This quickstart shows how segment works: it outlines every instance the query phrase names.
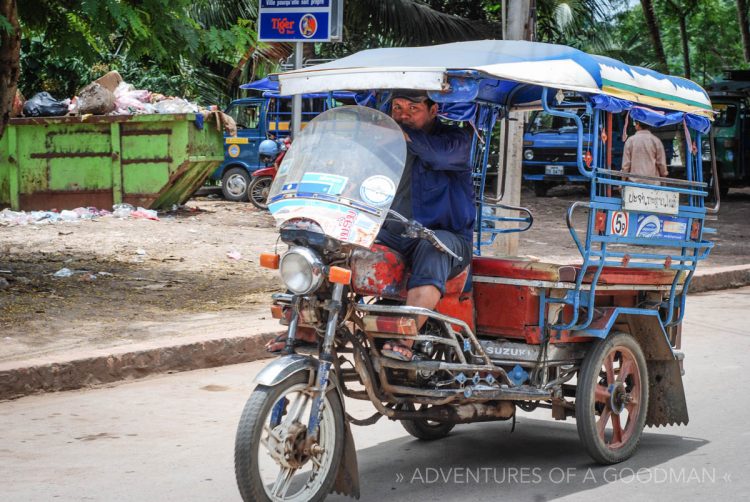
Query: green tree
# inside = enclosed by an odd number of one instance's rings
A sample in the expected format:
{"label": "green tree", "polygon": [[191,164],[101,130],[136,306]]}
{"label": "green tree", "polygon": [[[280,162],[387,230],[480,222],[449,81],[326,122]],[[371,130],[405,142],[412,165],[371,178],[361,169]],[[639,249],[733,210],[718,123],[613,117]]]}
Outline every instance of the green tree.
{"label": "green tree", "polygon": [[0,0],[0,139],[9,121],[20,72],[20,28],[17,16],[17,6],[15,0]]}

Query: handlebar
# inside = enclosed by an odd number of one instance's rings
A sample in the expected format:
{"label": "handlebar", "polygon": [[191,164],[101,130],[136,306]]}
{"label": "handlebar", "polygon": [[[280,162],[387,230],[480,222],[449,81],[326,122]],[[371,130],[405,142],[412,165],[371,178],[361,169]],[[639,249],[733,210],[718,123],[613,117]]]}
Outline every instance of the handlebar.
{"label": "handlebar", "polygon": [[464,261],[462,257],[457,255],[440,240],[432,230],[425,227],[417,221],[408,219],[392,209],[389,210],[389,215],[393,216],[405,226],[405,230],[402,235],[409,238],[418,238],[427,240],[429,242],[440,251],[445,253],[461,262]]}

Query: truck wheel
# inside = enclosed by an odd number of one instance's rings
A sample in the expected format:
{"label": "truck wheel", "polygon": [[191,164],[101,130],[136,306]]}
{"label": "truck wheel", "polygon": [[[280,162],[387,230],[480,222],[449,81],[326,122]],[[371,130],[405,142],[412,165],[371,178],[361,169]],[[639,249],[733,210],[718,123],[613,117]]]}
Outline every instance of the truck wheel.
{"label": "truck wheel", "polygon": [[536,181],[533,186],[534,192],[537,197],[546,197],[549,186],[546,182],[540,181]]}
{"label": "truck wheel", "polygon": [[225,199],[231,201],[244,202],[248,200],[248,188],[250,181],[250,174],[243,168],[237,166],[226,171],[222,178],[222,192]]}
{"label": "truck wheel", "polygon": [[637,447],[645,424],[648,404],[649,388],[646,361],[640,346],[632,336],[626,333],[613,333],[603,340],[596,342],[586,355],[580,371],[576,391],[575,413],[579,437],[589,455],[597,462],[606,465],[622,462],[631,456]]}

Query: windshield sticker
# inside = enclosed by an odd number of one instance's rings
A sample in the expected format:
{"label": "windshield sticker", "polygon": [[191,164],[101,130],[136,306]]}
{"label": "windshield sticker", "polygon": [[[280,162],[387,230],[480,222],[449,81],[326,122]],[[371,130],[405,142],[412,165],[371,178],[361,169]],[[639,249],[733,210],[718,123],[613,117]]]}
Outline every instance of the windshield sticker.
{"label": "windshield sticker", "polygon": [[318,199],[287,198],[279,200],[274,200],[268,206],[278,226],[293,218],[304,218],[313,220],[321,226],[325,234],[340,241],[365,247],[369,247],[374,241],[381,224],[381,220],[353,207]]}
{"label": "windshield sticker", "polygon": [[288,183],[283,185],[280,191],[281,192],[287,192],[296,191],[297,189],[297,183]]}
{"label": "windshield sticker", "polygon": [[393,199],[396,192],[396,188],[394,182],[388,177],[381,175],[376,175],[368,178],[363,181],[360,187],[360,195],[363,201],[376,206],[382,206],[390,203]]}
{"label": "windshield sticker", "polygon": [[637,224],[636,237],[647,238],[658,238],[674,240],[683,240],[686,238],[687,224],[687,218],[679,218],[656,215],[639,215],[637,219]]}
{"label": "windshield sticker", "polygon": [[348,181],[347,177],[329,174],[309,172],[303,175],[298,187],[298,192],[313,193],[319,193],[331,195],[338,195],[342,193]]}

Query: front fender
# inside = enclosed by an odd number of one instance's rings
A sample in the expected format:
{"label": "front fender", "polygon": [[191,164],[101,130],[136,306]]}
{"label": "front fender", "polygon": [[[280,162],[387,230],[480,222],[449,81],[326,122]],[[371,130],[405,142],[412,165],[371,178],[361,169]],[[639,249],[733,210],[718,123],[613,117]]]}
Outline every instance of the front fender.
{"label": "front fender", "polygon": [[319,365],[319,361],[313,357],[296,354],[291,354],[276,359],[261,370],[255,378],[253,383],[266,386],[273,386],[285,380],[298,372],[306,370],[317,370]]}

